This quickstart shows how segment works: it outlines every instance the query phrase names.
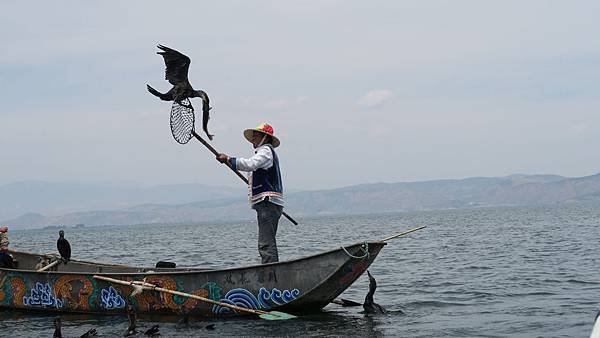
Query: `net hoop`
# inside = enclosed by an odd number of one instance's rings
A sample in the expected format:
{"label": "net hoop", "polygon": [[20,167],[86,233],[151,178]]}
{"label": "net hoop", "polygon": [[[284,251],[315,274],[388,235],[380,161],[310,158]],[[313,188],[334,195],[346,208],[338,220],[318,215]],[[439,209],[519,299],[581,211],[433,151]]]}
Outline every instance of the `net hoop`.
{"label": "net hoop", "polygon": [[186,144],[192,137],[192,131],[194,130],[195,116],[194,111],[188,98],[182,100],[183,105],[182,105],[175,101],[173,103],[170,116],[170,125],[173,138],[180,144]]}

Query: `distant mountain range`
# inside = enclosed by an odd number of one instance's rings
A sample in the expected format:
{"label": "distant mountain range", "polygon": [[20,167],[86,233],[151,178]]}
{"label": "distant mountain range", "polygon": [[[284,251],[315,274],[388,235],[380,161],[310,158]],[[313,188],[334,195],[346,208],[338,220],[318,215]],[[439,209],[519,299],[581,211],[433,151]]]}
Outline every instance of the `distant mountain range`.
{"label": "distant mountain range", "polygon": [[[129,183],[92,184],[70,183],[22,182],[0,186],[0,214],[7,220],[1,223],[17,228],[29,228],[56,225],[108,225],[196,223],[211,221],[224,221],[254,219],[255,213],[248,208],[245,188],[212,187],[196,184],[168,185],[148,187]],[[570,178],[553,175],[513,175],[505,177],[477,177],[458,180],[440,180],[416,182],[363,184],[337,189],[293,192],[286,195],[286,210],[295,217],[338,214],[355,214],[497,206],[533,206],[575,203],[600,203],[600,174],[583,177]]]}
{"label": "distant mountain range", "polygon": [[149,186],[131,182],[112,182],[102,183],[66,182],[22,181],[0,186],[0,220],[12,218],[31,212],[51,216],[58,216],[70,213],[94,210],[114,210],[152,203],[159,204],[181,204],[211,199],[222,199],[242,196],[248,191],[243,185],[236,188],[216,186],[210,186],[192,183],[188,184],[163,185]]}

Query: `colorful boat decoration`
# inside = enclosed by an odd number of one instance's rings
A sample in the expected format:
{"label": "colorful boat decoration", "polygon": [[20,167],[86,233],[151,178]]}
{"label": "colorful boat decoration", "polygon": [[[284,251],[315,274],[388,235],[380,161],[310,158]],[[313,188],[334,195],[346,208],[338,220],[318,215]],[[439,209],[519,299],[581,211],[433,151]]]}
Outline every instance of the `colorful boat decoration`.
{"label": "colorful boat decoration", "polygon": [[36,272],[36,264],[41,260],[52,261],[54,256],[11,251],[18,263],[18,269],[0,269],[0,308],[69,313],[83,313],[106,314],[125,313],[127,307],[132,306],[139,314],[177,315],[184,313],[194,316],[225,316],[246,314],[227,307],[208,303],[200,300],[154,291],[145,291],[131,297],[132,287],[92,278],[96,275],[127,281],[144,281],[160,287],[192,294],[227,304],[258,310],[272,310],[301,313],[318,311],[328,304],[350,286],[372,263],[385,243],[381,242],[360,243],[293,260],[269,264],[222,269],[180,268],[145,268],[72,260],[65,264],[58,264],[48,271]]}

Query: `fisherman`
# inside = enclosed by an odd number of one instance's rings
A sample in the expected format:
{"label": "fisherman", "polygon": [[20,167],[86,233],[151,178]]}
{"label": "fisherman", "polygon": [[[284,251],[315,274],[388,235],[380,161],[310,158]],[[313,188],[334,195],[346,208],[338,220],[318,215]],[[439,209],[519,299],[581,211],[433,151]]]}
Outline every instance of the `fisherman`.
{"label": "fisherman", "polygon": [[12,256],[8,252],[8,247],[9,243],[7,234],[8,228],[6,227],[0,227],[0,268],[7,268],[12,269],[16,268],[15,262]]}
{"label": "fisherman", "polygon": [[255,154],[249,158],[237,158],[221,153],[216,156],[217,161],[226,164],[235,170],[250,172],[249,179],[249,201],[253,209],[257,211],[258,229],[258,249],[263,264],[268,263],[278,262],[278,252],[276,242],[276,234],[279,220],[282,214],[284,204],[282,183],[278,157],[274,149],[280,145],[279,139],[274,135],[274,131],[271,125],[264,123],[253,129],[246,129],[242,135],[255,147]]}

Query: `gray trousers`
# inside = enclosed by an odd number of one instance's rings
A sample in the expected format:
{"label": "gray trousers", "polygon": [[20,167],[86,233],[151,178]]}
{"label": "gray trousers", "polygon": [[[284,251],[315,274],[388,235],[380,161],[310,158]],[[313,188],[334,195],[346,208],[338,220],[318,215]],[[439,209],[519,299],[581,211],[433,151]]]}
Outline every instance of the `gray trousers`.
{"label": "gray trousers", "polygon": [[276,241],[276,234],[279,220],[282,214],[283,207],[267,201],[261,201],[253,206],[257,213],[258,227],[258,250],[262,260],[262,264],[276,262],[278,262],[278,253]]}

